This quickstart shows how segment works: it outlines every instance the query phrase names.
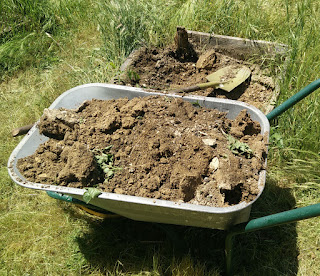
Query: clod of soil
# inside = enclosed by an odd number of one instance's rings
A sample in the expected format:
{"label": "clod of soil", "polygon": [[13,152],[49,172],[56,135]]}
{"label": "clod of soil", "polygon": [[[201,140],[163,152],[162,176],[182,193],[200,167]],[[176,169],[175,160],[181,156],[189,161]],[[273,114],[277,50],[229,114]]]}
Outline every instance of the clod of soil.
{"label": "clod of soil", "polygon": [[98,100],[87,101],[76,110],[46,110],[38,126],[41,133],[50,137],[48,141],[41,145],[33,155],[18,160],[18,168],[29,181],[80,188],[89,187],[98,187],[101,191],[204,205],[222,207],[253,200],[259,192],[258,185],[259,172],[264,169],[266,153],[266,139],[260,133],[260,125],[251,119],[244,109],[235,120],[226,119],[226,113],[196,106],[179,98],[150,96],[142,98],[110,100],[106,101]]}

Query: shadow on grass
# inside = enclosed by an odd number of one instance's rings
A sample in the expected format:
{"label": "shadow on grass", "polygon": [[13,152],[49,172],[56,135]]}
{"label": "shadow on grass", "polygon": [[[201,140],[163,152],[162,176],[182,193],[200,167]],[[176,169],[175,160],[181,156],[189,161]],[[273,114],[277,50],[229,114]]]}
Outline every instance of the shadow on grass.
{"label": "shadow on grass", "polygon": [[[224,243],[226,231],[151,223],[139,222],[120,217],[91,222],[89,230],[76,238],[82,253],[92,268],[98,269],[102,272],[121,272],[133,274],[143,271],[157,272],[161,275],[224,275],[225,268]],[[296,240],[297,234],[295,224],[285,225],[242,235],[236,237],[234,244],[234,271],[236,275],[296,275],[298,268]],[[295,204],[295,200],[288,189],[280,188],[273,180],[267,179],[266,189],[261,197],[255,204],[252,211],[252,218],[255,218],[292,209]],[[184,267],[180,263],[185,263]]]}
{"label": "shadow on grass", "polygon": [[[239,275],[297,275],[298,267],[298,256],[296,223],[291,223],[241,235],[237,236],[234,243],[234,258],[233,262],[235,271]],[[293,209],[295,206],[295,199],[288,188],[280,188],[273,179],[267,178],[266,187],[262,195],[253,206],[250,219],[258,218],[269,215]]]}

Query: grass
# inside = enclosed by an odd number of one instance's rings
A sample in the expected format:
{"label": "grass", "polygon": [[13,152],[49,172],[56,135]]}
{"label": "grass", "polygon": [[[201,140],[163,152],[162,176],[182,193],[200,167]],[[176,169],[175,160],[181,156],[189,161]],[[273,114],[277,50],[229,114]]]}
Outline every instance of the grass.
{"label": "grass", "polygon": [[[225,235],[223,231],[176,226],[169,226],[165,229],[158,225],[127,220],[122,218],[103,220],[88,215],[75,207],[57,201],[40,192],[22,188],[11,182],[6,169],[6,163],[10,153],[18,143],[20,138],[10,138],[10,132],[13,128],[36,121],[44,109],[61,93],[77,85],[93,82],[106,82],[119,73],[119,67],[127,55],[139,45],[164,45],[172,41],[176,26],[181,25],[194,30],[247,38],[268,40],[290,45],[289,58],[286,70],[281,76],[278,105],[320,76],[320,46],[319,30],[320,2],[315,0],[292,1],[268,0],[231,1],[227,0],[207,1],[176,0],[172,1],[99,1],[64,0],[39,1],[24,0],[14,1],[5,0],[0,2],[0,135],[1,139],[0,154],[1,158],[0,179],[0,275],[221,275],[224,268],[223,243]],[[320,173],[318,168],[320,163],[320,117],[319,92],[318,90],[272,122],[271,134],[273,143],[270,147],[267,187],[262,196],[253,208],[252,217],[258,217],[319,202]],[[315,218],[293,224],[244,235],[236,239],[235,256],[236,272],[240,275],[317,275],[320,268],[320,218]]]}

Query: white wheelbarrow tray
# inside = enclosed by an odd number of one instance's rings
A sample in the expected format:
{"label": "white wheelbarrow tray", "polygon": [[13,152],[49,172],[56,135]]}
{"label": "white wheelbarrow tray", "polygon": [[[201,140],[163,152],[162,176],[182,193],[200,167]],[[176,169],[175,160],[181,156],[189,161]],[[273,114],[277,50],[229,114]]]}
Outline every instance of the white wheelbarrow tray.
{"label": "white wheelbarrow tray", "polygon": [[[91,200],[90,204],[131,219],[142,221],[191,226],[218,229],[224,230],[228,229],[233,225],[248,221],[252,205],[260,197],[265,185],[266,171],[264,170],[259,173],[258,187],[260,191],[257,197],[252,202],[242,202],[236,205],[228,207],[211,207],[185,203],[178,203],[171,201],[133,196],[104,192],[97,197]],[[95,83],[82,85],[71,89],[62,94],[51,104],[50,109],[65,108],[75,108],[81,104],[84,100],[99,99],[106,100],[126,97],[130,99],[137,97],[141,97],[153,95],[164,95],[168,97],[182,97],[177,95],[148,92],[142,89],[116,85]],[[30,155],[34,153],[40,144],[44,143],[48,138],[40,134],[36,126],[34,126],[22,140],[13,151],[8,161],[8,168],[9,174],[14,182],[24,187],[34,189],[55,192],[71,196],[76,199],[84,201],[82,196],[86,189],[71,188],[62,186],[30,182],[24,178],[17,168],[17,160]],[[198,103],[202,106],[208,108],[214,108],[228,113],[226,117],[233,119],[238,115],[241,110],[246,109],[253,119],[261,124],[261,134],[269,133],[269,122],[267,118],[261,111],[254,107],[242,102],[208,97],[192,96],[184,96],[184,100]]]}

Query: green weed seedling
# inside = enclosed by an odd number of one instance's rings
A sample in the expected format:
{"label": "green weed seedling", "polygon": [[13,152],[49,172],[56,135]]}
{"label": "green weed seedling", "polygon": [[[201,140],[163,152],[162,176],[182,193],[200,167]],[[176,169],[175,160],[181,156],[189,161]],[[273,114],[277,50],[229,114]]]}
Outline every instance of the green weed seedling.
{"label": "green weed seedling", "polygon": [[97,163],[103,171],[105,174],[105,181],[107,181],[113,177],[116,171],[122,169],[118,167],[114,167],[114,157],[112,153],[110,153],[110,151],[112,147],[112,145],[111,145],[101,150],[97,150],[95,156]]}
{"label": "green weed seedling", "polygon": [[196,102],[192,102],[192,105],[195,107],[201,107],[201,106],[197,100]]}
{"label": "green weed seedling", "polygon": [[131,81],[137,82],[141,79],[140,78],[139,74],[132,70],[128,70],[127,73],[128,76],[130,80]]}
{"label": "green weed seedling", "polygon": [[252,158],[254,155],[253,151],[252,150],[249,146],[248,144],[241,142],[235,138],[230,135],[227,134],[227,137],[229,144],[228,146],[232,153],[236,155],[244,155],[248,158]]}
{"label": "green weed seedling", "polygon": [[282,137],[283,136],[279,133],[275,133],[270,136],[270,144],[274,145],[274,147],[276,147],[280,149],[284,148],[284,143]]}
{"label": "green weed seedling", "polygon": [[98,197],[102,192],[96,188],[86,188],[86,190],[83,195],[83,197],[84,201],[88,204],[91,200]]}

